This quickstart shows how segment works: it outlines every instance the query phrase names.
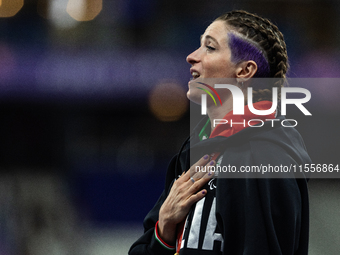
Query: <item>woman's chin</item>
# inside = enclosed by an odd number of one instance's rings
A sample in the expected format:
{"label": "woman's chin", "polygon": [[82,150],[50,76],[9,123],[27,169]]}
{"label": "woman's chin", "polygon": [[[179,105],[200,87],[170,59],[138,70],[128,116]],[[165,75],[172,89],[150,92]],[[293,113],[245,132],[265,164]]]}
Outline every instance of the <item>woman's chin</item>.
{"label": "woman's chin", "polygon": [[193,93],[191,93],[190,88],[187,93],[187,98],[192,102],[197,104],[201,104],[201,94],[197,95],[196,95]]}

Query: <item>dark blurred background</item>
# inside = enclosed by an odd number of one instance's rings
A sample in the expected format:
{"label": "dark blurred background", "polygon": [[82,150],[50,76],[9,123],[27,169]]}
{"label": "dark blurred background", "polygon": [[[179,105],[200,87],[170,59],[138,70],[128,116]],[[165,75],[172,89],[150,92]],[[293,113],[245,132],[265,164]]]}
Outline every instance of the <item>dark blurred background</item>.
{"label": "dark blurred background", "polygon": [[[288,117],[299,120],[297,128],[303,136],[308,150],[315,163],[339,163],[339,89],[337,79],[340,75],[340,33],[340,6],[337,1],[287,0],[228,1],[176,0],[29,0],[1,0],[0,5],[0,232],[0,255],[81,254],[127,254],[128,247],[142,232],[142,220],[155,203],[163,188],[166,166],[189,134],[189,105],[185,96],[190,74],[186,56],[199,46],[199,38],[211,21],[224,12],[234,9],[243,9],[260,14],[272,20],[285,35],[291,68],[288,76],[292,78],[334,78],[330,85],[311,86],[312,99],[307,105],[313,117],[307,117],[290,111]],[[312,180],[310,184],[311,198],[311,254],[338,254],[340,235],[338,213],[340,209],[338,180]]]}

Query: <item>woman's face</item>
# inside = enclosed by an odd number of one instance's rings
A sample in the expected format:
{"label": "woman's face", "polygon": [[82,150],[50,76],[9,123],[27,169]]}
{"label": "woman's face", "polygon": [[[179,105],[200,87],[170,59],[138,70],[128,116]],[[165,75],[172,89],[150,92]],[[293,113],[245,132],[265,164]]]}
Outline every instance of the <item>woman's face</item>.
{"label": "woman's face", "polygon": [[187,92],[187,96],[190,100],[195,101],[200,100],[200,95],[202,91],[196,88],[195,79],[200,78],[236,78],[236,65],[231,62],[231,52],[228,43],[228,30],[224,21],[215,21],[209,26],[201,37],[201,46],[194,52],[187,56],[187,61],[191,66],[190,71],[193,77],[193,80],[189,82],[189,91]]}

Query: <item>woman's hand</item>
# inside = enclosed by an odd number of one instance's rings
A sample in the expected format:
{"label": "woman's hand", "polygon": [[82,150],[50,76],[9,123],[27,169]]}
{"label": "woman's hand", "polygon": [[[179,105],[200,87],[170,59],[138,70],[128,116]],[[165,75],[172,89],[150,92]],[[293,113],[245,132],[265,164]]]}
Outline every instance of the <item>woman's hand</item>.
{"label": "woman's hand", "polygon": [[207,192],[205,189],[199,190],[212,178],[212,172],[195,171],[196,166],[208,166],[213,166],[216,161],[209,161],[209,156],[205,155],[190,168],[187,172],[182,174],[174,183],[170,191],[159,212],[158,233],[163,240],[170,245],[175,243],[176,237],[176,230],[177,224],[183,221],[189,212],[192,205],[204,197]]}

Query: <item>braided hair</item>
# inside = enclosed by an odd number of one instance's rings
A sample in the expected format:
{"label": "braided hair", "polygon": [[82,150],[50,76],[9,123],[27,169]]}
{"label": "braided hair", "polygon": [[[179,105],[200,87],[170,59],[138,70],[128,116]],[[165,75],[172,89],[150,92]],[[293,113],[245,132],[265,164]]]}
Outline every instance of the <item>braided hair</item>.
{"label": "braided hair", "polygon": [[[254,77],[266,77],[275,78],[276,82],[271,85],[273,87],[282,87],[285,80],[287,71],[289,67],[286,46],[283,35],[279,30],[278,27],[267,19],[251,13],[241,10],[235,10],[222,15],[215,20],[216,21],[220,20],[225,22],[230,29],[236,32],[235,34],[229,33],[233,36],[229,37],[229,44],[231,51],[233,62],[237,62],[249,60],[253,60],[258,64],[258,69]],[[253,89],[253,102],[256,102],[264,100],[272,100],[271,88],[267,89]],[[247,45],[246,50],[237,49],[235,42],[235,38],[244,42],[242,43]]]}

